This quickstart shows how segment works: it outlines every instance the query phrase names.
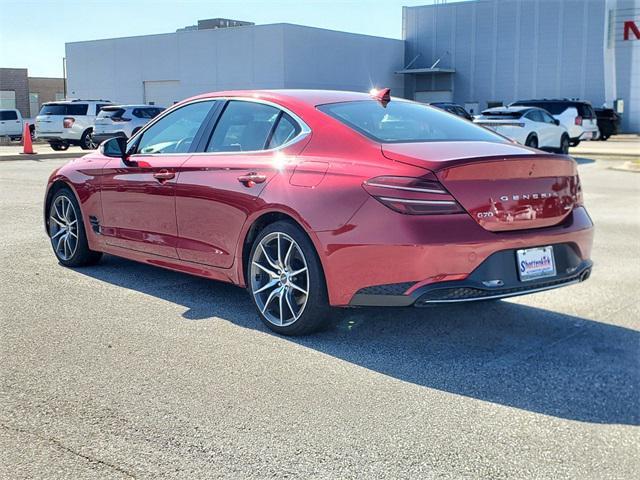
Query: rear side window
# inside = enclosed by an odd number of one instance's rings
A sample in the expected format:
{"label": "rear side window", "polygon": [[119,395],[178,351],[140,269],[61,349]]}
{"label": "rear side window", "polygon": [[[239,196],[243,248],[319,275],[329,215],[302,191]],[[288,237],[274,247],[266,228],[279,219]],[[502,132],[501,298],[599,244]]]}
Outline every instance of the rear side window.
{"label": "rear side window", "polygon": [[535,122],[538,122],[543,123],[544,119],[541,113],[541,111],[537,110],[531,110],[524,116],[527,118]]}
{"label": "rear side window", "polygon": [[65,114],[67,115],[71,115],[80,116],[87,115],[88,109],[88,104],[70,104],[66,105],[66,110]]}
{"label": "rear side window", "polygon": [[0,121],[16,120],[18,119],[17,114],[17,112],[9,110],[7,111],[0,111]]}
{"label": "rear side window", "polygon": [[301,130],[298,124],[287,114],[283,112],[271,137],[268,147],[269,149],[276,148],[287,143],[298,135]]}
{"label": "rear side window", "polygon": [[385,106],[374,100],[365,100],[321,105],[317,108],[335,118],[349,127],[376,141],[384,143],[417,142],[448,141],[485,141],[501,143],[505,143],[505,139],[481,127],[438,109],[416,103],[403,101],[392,101]]}
{"label": "rear side window", "polygon": [[229,101],[217,123],[206,150],[208,152],[257,151],[266,149],[268,139],[279,116],[280,110],[268,105],[244,101]]}
{"label": "rear side window", "polygon": [[557,102],[515,102],[511,105],[523,106],[527,106],[539,108],[543,109],[547,111],[553,115],[560,115],[571,106],[571,102],[565,102],[559,101]]}

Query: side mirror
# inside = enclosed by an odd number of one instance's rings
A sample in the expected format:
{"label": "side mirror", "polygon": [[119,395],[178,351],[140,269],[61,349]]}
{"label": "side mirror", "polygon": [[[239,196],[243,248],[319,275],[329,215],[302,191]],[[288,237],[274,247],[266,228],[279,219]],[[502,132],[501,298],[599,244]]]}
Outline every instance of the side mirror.
{"label": "side mirror", "polygon": [[555,125],[559,126],[560,125],[560,121],[556,119],[554,119],[554,121]]}
{"label": "side mirror", "polygon": [[103,155],[110,157],[117,158],[121,158],[126,165],[129,161],[129,156],[127,153],[127,140],[123,137],[114,137],[105,141],[101,146]]}

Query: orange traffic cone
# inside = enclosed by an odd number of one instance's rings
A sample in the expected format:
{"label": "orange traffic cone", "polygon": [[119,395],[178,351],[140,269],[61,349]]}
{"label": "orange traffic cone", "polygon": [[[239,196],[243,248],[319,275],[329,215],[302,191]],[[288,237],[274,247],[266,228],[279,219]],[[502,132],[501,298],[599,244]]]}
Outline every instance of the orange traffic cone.
{"label": "orange traffic cone", "polygon": [[23,147],[23,152],[20,154],[38,154],[33,149],[32,141],[31,137],[30,126],[28,122],[24,122],[24,127],[22,139]]}

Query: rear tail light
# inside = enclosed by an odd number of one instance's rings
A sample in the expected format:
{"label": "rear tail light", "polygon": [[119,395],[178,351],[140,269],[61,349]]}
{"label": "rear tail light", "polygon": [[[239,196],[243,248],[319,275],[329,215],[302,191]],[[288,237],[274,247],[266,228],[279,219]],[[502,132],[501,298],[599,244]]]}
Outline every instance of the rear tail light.
{"label": "rear tail light", "polygon": [[581,116],[577,116],[575,119],[575,125],[577,125],[581,126],[582,124],[582,118]]}
{"label": "rear tail light", "polygon": [[65,117],[63,120],[63,127],[66,128],[71,128],[73,125],[75,121],[75,119],[71,117]]}
{"label": "rear tail light", "polygon": [[575,206],[584,206],[584,201],[583,192],[579,175],[576,175],[576,185],[575,202]]}
{"label": "rear tail light", "polygon": [[380,176],[363,182],[364,189],[377,200],[389,208],[400,213],[414,215],[456,214],[465,212],[455,199],[450,195],[433,174],[431,173],[418,178],[414,177]]}

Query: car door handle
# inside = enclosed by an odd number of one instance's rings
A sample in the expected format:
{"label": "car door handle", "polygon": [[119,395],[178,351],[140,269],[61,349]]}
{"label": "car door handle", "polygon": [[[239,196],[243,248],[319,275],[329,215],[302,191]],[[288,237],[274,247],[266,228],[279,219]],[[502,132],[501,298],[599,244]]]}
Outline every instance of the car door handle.
{"label": "car door handle", "polygon": [[172,179],[175,177],[175,173],[164,169],[153,174],[153,177],[157,180],[162,183]]}
{"label": "car door handle", "polygon": [[256,184],[265,182],[267,178],[265,175],[259,174],[255,172],[252,172],[247,174],[239,176],[238,181],[242,183],[246,186],[252,186]]}

